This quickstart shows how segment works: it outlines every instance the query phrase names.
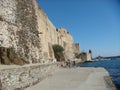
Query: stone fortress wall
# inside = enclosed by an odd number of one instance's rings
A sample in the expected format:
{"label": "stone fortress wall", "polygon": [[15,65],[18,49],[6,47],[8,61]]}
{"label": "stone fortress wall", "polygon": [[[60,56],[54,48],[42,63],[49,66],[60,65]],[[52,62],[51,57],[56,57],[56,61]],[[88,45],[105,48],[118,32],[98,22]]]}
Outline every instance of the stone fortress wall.
{"label": "stone fortress wall", "polygon": [[35,4],[34,0],[29,0],[29,3],[28,0],[0,0],[0,10],[1,8],[0,17],[0,47],[11,48],[12,48],[15,53],[17,53],[18,57],[22,57],[23,58],[30,63],[33,63],[42,62],[40,61],[42,57],[41,50],[41,46],[39,34],[38,27],[37,17],[35,8]]}
{"label": "stone fortress wall", "polygon": [[75,45],[73,42],[73,38],[66,29],[62,28],[56,28],[53,24],[49,19],[48,17],[40,7],[37,7],[36,10],[37,10],[38,22],[38,29],[40,34],[41,44],[42,51],[43,55],[46,60],[46,61],[43,62],[48,62],[55,61],[55,58],[54,53],[52,47],[52,45],[57,44],[61,45],[65,50],[64,52],[66,60],[71,59],[73,59],[75,57],[74,53],[76,49],[79,50],[80,50],[80,47],[74,47]]}
{"label": "stone fortress wall", "polygon": [[[76,54],[80,54],[81,53],[80,50],[80,44],[78,43],[73,43],[73,38],[71,34],[64,28],[60,27],[61,28],[56,28],[45,13],[44,12],[37,4],[36,7],[37,5],[36,9],[37,13],[38,26],[38,30],[40,34],[41,46],[42,56],[44,57],[43,61],[44,60],[43,62],[48,62],[55,61],[54,50],[53,52],[52,45],[56,44],[60,45],[65,49],[64,53],[66,61],[67,60],[75,60],[76,56]],[[82,56],[87,59],[85,60],[87,61],[91,61],[92,57],[92,53],[86,52],[85,53],[87,54]],[[80,61],[82,61],[81,58],[77,59]]]}
{"label": "stone fortress wall", "polygon": [[56,28],[53,24],[49,19],[48,17],[44,12],[38,5],[36,1],[37,0],[30,0],[29,2],[26,0],[1,0],[0,3],[0,43],[0,47],[4,47],[8,49],[10,48],[11,49],[16,53],[17,57],[20,57],[29,63],[47,63],[55,61],[55,58],[54,53],[51,45],[58,44],[64,47],[65,50],[64,53],[66,60],[70,59],[70,60],[75,58],[75,54],[78,53],[80,53],[80,45],[78,44],[74,44],[73,42],[73,38],[66,29],[62,28]]}
{"label": "stone fortress wall", "polygon": [[45,65],[38,64],[34,64],[22,66],[13,66],[13,65],[8,67],[4,66],[3,65],[1,69],[0,67],[0,78],[2,85],[2,89],[0,90],[23,90],[28,87],[29,87],[38,83],[47,77],[51,75],[60,68],[56,65],[58,64],[53,63],[55,64],[43,64]]}
{"label": "stone fortress wall", "polygon": [[55,26],[54,26],[48,18],[47,16],[43,11],[43,10],[38,7],[37,9],[38,11],[38,29],[40,34],[41,42],[41,46],[44,58],[44,59],[48,59],[46,60],[51,59],[55,59],[54,54],[52,47],[52,45],[56,43],[57,42],[56,37],[57,35]]}
{"label": "stone fortress wall", "polygon": [[[63,46],[65,50],[64,53],[66,60],[70,59],[71,60],[75,58],[75,54],[80,52],[80,45],[78,44],[74,44],[73,41],[73,37],[68,33],[66,29],[62,28],[56,28],[52,23],[47,16],[43,11],[38,5],[36,1],[37,0],[0,0],[0,63],[3,64],[9,64],[7,65],[16,64],[20,64],[20,65],[28,63],[49,63],[55,61],[54,51],[53,53],[52,45],[57,44]],[[53,65],[42,65],[34,64],[36,65],[32,65],[15,68],[9,68],[12,66],[8,66],[8,69],[5,68],[1,69],[0,67],[0,78],[3,86],[3,90],[22,90],[25,88],[35,84],[45,77],[49,75],[50,73],[55,71],[58,67],[57,68],[57,64]]]}

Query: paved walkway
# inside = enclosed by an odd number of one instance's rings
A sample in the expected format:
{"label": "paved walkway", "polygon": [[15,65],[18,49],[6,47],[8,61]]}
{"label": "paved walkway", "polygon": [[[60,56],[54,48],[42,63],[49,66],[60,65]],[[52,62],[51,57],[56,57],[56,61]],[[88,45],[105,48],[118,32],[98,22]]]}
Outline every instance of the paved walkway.
{"label": "paved walkway", "polygon": [[28,88],[24,90],[117,90],[114,87],[114,85],[108,81],[110,83],[106,83],[104,79],[105,76],[109,76],[108,72],[105,69],[101,68],[72,68],[68,69],[61,69],[52,76],[49,77],[42,81],[36,85]]}

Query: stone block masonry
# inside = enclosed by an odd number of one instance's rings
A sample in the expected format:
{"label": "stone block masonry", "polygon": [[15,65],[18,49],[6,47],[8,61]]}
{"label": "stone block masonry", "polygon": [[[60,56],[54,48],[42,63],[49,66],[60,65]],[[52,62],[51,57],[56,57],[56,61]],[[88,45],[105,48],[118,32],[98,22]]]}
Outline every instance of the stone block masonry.
{"label": "stone block masonry", "polygon": [[[37,0],[0,0],[0,42],[0,47],[4,48],[6,50],[13,50],[10,52],[14,52],[16,56],[21,58],[25,60],[28,63],[48,63],[56,61],[52,47],[52,45],[57,44],[58,44],[64,47],[65,50],[64,53],[66,60],[70,59],[71,60],[75,58],[75,52],[73,48],[73,38],[66,29],[62,28],[56,28],[53,24],[49,19],[48,17],[44,12],[38,5],[36,1]],[[8,64],[14,64],[16,63],[11,62]],[[80,50],[79,48],[78,46],[78,50]],[[1,64],[5,64],[7,63],[3,63]],[[0,57],[4,57],[2,56],[0,56]]]}
{"label": "stone block masonry", "polygon": [[33,0],[21,0],[23,1],[19,0],[15,0],[17,1],[17,8],[16,15],[17,13],[16,17],[17,15],[16,21],[19,26],[20,27],[18,32],[17,33],[19,40],[19,44],[20,48],[22,47],[23,49],[24,50],[20,49],[19,50],[20,53],[21,51],[20,55],[26,57],[26,59],[33,63],[37,63],[41,61],[39,60],[43,57],[39,55],[41,55],[41,52],[40,47],[41,49],[40,42],[38,27],[37,18],[35,11],[35,6]]}
{"label": "stone block masonry", "polygon": [[34,85],[42,80],[46,77],[50,75],[56,70],[58,70],[59,66],[58,68],[57,64],[51,64],[43,65],[38,64],[34,65],[31,65],[19,67],[20,66],[9,66],[9,67],[5,69],[5,68],[0,70],[0,76],[2,84],[2,90],[24,90],[24,89],[33,85]]}
{"label": "stone block masonry", "polygon": [[35,5],[37,5],[33,3],[36,3],[32,0],[0,0],[0,18],[0,47],[4,47],[8,49],[9,48],[13,48],[14,51],[18,57],[20,57],[24,58],[27,62],[32,63],[40,63],[42,58],[41,50],[41,46],[39,34],[38,28],[37,17],[35,9]]}

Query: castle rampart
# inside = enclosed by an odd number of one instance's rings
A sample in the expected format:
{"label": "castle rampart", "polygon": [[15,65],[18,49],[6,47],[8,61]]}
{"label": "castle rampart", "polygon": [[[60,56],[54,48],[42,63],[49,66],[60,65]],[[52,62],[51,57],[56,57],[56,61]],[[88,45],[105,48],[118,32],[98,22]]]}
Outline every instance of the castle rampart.
{"label": "castle rampart", "polygon": [[[0,46],[12,49],[16,54],[19,57],[21,57],[29,63],[46,63],[55,61],[55,58],[54,53],[51,45],[58,44],[64,47],[65,51],[64,52],[66,58],[67,59],[65,60],[74,58],[74,49],[72,48],[73,46],[73,38],[66,29],[62,28],[58,28],[58,30],[49,19],[47,15],[44,12],[38,5],[36,1],[32,0],[29,0],[29,2],[26,0],[1,0],[0,3],[1,4],[0,7],[1,12],[0,13]],[[11,61],[10,65],[12,63]]]}

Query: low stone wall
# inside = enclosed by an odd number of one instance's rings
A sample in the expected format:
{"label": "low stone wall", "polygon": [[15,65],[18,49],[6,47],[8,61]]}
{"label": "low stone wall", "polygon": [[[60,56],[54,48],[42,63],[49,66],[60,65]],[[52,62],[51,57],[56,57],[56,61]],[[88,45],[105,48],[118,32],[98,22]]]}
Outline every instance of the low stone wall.
{"label": "low stone wall", "polygon": [[31,65],[21,66],[20,68],[20,66],[7,69],[8,68],[2,69],[0,71],[0,76],[2,84],[2,90],[25,90],[23,89],[31,86],[34,85],[42,80],[46,77],[50,75],[56,70],[58,69],[58,68],[57,64],[52,64],[42,65],[39,64],[35,65]]}

